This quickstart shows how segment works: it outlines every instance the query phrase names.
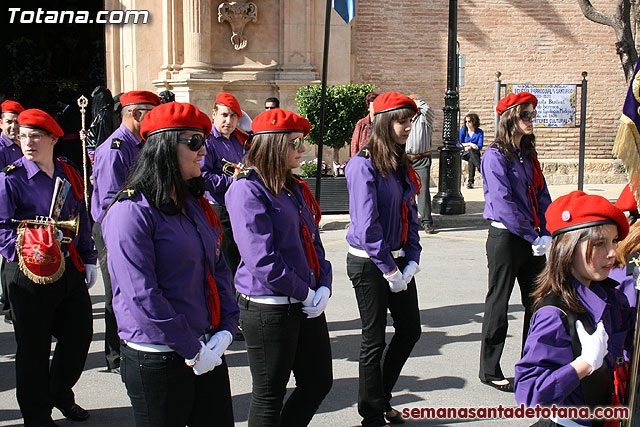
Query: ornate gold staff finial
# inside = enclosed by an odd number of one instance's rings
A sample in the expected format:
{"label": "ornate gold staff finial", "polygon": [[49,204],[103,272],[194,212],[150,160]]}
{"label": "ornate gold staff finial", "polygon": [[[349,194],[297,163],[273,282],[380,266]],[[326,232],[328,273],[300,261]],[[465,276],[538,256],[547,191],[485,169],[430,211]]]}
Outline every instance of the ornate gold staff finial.
{"label": "ornate gold staff finial", "polygon": [[[84,196],[86,205],[88,210],[88,194],[87,157],[86,140],[86,136],[81,138],[82,142],[83,164],[83,179],[85,192]],[[82,131],[85,132],[85,109],[88,105],[88,100],[83,94],[77,99],[77,103],[80,108],[81,116],[81,121]]]}

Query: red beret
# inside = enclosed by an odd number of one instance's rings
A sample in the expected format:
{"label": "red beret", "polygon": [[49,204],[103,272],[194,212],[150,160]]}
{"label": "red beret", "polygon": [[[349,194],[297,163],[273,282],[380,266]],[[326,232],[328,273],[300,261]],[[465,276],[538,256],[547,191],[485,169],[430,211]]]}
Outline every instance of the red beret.
{"label": "red beret", "polygon": [[28,109],[21,112],[18,117],[18,124],[22,127],[41,129],[57,137],[61,137],[65,134],[61,128],[51,115],[39,109]]}
{"label": "red beret", "polygon": [[627,184],[622,191],[618,199],[615,204],[616,207],[623,211],[627,211],[633,214],[638,215],[638,207],[637,202],[630,188],[629,184]]}
{"label": "red beret", "polygon": [[278,108],[274,108],[263,112],[254,118],[251,127],[255,135],[271,133],[283,133],[302,132],[306,136],[310,133],[311,125],[307,119],[291,111],[285,110]]}
{"label": "red beret", "polygon": [[17,114],[21,113],[24,109],[21,104],[15,101],[9,100],[5,100],[1,105],[1,112],[9,112]]}
{"label": "red beret", "polygon": [[229,108],[239,116],[237,117],[242,117],[242,111],[238,102],[236,98],[232,95],[223,91],[222,93],[218,94],[216,98],[215,103],[227,106]]}
{"label": "red beret", "polygon": [[417,112],[418,110],[417,106],[414,100],[407,96],[396,92],[387,92],[376,97],[373,103],[374,114],[378,114],[408,107]]}
{"label": "red beret", "polygon": [[130,105],[139,104],[151,104],[157,106],[161,104],[161,99],[155,94],[151,92],[147,91],[130,91],[122,94],[120,98],[120,102],[123,107]]}
{"label": "red beret", "polygon": [[191,130],[202,131],[206,136],[211,132],[212,124],[208,116],[200,111],[196,106],[188,103],[170,102],[159,106],[150,111],[142,120],[140,132],[143,139],[147,139],[150,135],[165,131],[182,130]]}
{"label": "red beret", "polygon": [[515,107],[520,104],[525,103],[529,103],[533,104],[533,107],[536,108],[538,101],[536,97],[532,94],[528,92],[521,92],[516,94],[512,93],[501,99],[498,103],[496,107],[496,112],[500,115],[505,111]]}
{"label": "red beret", "polygon": [[625,239],[629,231],[629,224],[623,212],[612,204],[604,197],[597,195],[590,195],[580,191],[574,191],[558,198],[550,204],[546,211],[545,215],[547,222],[546,228],[554,237],[560,234],[571,231],[590,227],[603,224],[612,224],[617,225],[618,230],[619,240]]}

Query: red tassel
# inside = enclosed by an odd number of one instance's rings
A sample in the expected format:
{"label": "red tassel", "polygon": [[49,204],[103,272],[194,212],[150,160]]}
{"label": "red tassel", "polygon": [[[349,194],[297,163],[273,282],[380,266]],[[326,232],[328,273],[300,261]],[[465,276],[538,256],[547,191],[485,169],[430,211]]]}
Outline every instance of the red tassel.
{"label": "red tassel", "polygon": [[306,182],[296,178],[301,187],[303,198],[309,209],[314,216],[316,226],[320,222],[322,214],[320,209],[319,204],[310,189]]}
{"label": "red tassel", "polygon": [[74,195],[77,200],[82,200],[84,196],[84,186],[83,181],[80,175],[74,168],[64,161],[59,158],[57,160],[61,165],[65,174],[69,180]]}
{"label": "red tassel", "polygon": [[408,207],[405,201],[404,200],[402,204],[401,215],[402,222],[401,237],[403,247],[406,245],[408,237]]}
{"label": "red tassel", "polygon": [[413,167],[409,164],[408,165],[408,177],[411,182],[415,185],[417,190],[416,194],[419,195],[421,191],[422,182],[420,177]]}
{"label": "red tassel", "polygon": [[305,224],[302,224],[302,235],[305,248],[305,251],[308,262],[311,269],[315,271],[316,281],[318,281],[320,277],[320,269],[319,262],[316,250],[312,239],[309,231]]}
{"label": "red tassel", "polygon": [[222,228],[221,223],[217,214],[210,204],[208,200],[203,197],[197,198],[197,200],[206,217],[208,221],[210,226],[218,228],[219,232],[220,244],[222,241]]}
{"label": "red tassel", "polygon": [[216,283],[207,266],[207,284],[208,302],[211,314],[211,323],[215,330],[219,326],[220,322],[220,305],[219,296]]}
{"label": "red tassel", "polygon": [[533,172],[533,187],[538,190],[543,190],[544,186],[544,183],[542,171],[540,163],[535,155],[531,160]]}

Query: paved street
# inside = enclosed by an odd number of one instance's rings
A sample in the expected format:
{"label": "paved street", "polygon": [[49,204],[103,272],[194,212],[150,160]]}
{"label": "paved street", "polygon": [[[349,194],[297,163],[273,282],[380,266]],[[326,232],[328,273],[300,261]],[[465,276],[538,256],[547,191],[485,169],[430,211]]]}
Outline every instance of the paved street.
{"label": "paved street", "polygon": [[[404,408],[442,407],[515,406],[513,394],[502,393],[480,383],[477,377],[480,333],[487,277],[485,252],[486,224],[481,221],[464,221],[460,217],[459,226],[453,221],[444,221],[449,228],[441,228],[437,234],[427,235],[421,232],[422,256],[420,264],[423,270],[417,277],[422,326],[422,336],[403,371],[394,393],[393,405],[400,410]],[[334,377],[333,388],[312,422],[311,426],[359,426],[360,419],[356,409],[360,323],[354,294],[346,274],[346,229],[322,231],[323,241],[334,270],[333,295],[326,310],[332,342]],[[98,282],[91,291],[94,314],[94,338],[84,373],[75,389],[77,402],[90,411],[91,417],[85,424],[65,421],[56,409],[52,415],[61,426],[133,426],[132,414],[125,388],[118,375],[105,373],[103,355],[104,322],[103,318],[104,294],[102,283]],[[21,418],[15,398],[14,356],[15,346],[12,327],[0,321],[0,426],[21,426]],[[235,341],[227,355],[230,371],[237,425],[246,426],[251,383],[244,343]],[[510,308],[510,328],[503,358],[503,369],[508,376],[513,376],[513,366],[519,356],[522,319],[523,312],[516,291],[512,296]],[[408,420],[407,425],[416,426],[529,426],[534,420],[446,420]],[[588,186],[587,191],[615,199],[623,186]],[[464,190],[465,200],[478,202],[482,199],[481,189]],[[575,188],[568,186],[551,190],[554,198]],[[212,426],[215,426],[215,414],[212,414]],[[339,223],[328,218],[324,221]]]}

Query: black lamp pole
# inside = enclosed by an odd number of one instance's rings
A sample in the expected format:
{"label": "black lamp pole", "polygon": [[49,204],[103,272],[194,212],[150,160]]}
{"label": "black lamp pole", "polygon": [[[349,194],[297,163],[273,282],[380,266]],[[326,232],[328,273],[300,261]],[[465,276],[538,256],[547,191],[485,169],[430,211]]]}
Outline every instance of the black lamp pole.
{"label": "black lamp pole", "polygon": [[465,201],[460,191],[461,183],[461,149],[457,147],[458,129],[459,96],[457,88],[458,77],[457,60],[457,0],[449,0],[449,9],[448,48],[447,87],[445,95],[443,134],[443,140],[444,146],[440,148],[439,161],[439,171],[438,192],[433,199],[433,211],[444,215],[455,215],[465,213]]}

